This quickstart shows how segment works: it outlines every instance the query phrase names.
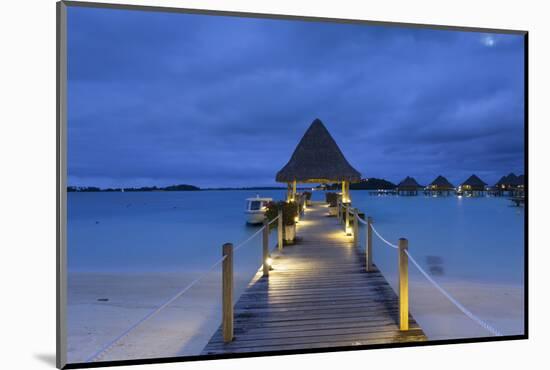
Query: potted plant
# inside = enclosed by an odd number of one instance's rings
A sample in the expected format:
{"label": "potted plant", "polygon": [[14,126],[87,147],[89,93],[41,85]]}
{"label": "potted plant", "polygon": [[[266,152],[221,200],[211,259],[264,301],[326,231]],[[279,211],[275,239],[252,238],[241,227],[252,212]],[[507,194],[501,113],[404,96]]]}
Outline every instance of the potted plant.
{"label": "potted plant", "polygon": [[310,192],[304,192],[304,194],[306,202],[306,206],[311,206],[311,199],[312,193]]}
{"label": "potted plant", "polygon": [[[279,207],[280,209],[279,203],[273,201],[266,203],[266,209],[265,216],[268,222],[270,222],[275,219],[278,215]],[[270,224],[270,230],[276,228],[278,223],[276,222]]]}
{"label": "potted plant", "polygon": [[[298,215],[298,210],[299,210],[297,202],[286,202],[282,201],[277,203],[271,202],[267,205],[266,216],[269,222],[274,219],[278,216],[279,209],[282,209],[283,214],[284,240],[285,244],[290,244],[294,243],[296,235],[296,218]],[[277,223],[273,223],[270,227],[276,227]]]}
{"label": "potted plant", "polygon": [[285,242],[290,244],[294,243],[296,235],[296,218],[298,215],[298,204],[295,202],[282,202],[283,214],[284,238]]}
{"label": "potted plant", "polygon": [[337,207],[338,195],[337,193],[329,192],[330,193],[326,193],[326,202],[328,203],[329,207],[329,215],[332,216],[336,216],[338,212]]}

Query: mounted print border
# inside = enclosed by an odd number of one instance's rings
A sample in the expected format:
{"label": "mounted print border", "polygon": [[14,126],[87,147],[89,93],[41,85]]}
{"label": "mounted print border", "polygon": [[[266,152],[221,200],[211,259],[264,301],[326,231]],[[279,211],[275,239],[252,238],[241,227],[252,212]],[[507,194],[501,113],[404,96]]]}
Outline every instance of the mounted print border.
{"label": "mounted print border", "polygon": [[[80,368],[433,345],[528,339],[528,35],[526,31],[114,4],[64,1],[57,3],[57,368]],[[489,66],[494,56],[480,57],[484,49],[496,51],[502,36],[518,40],[501,42],[510,54],[510,70],[523,70],[512,77],[505,69],[501,75],[522,83],[494,98],[514,102],[513,123],[481,104],[461,106],[459,118],[439,112],[442,122],[464,119],[505,122],[476,132],[476,124],[457,131],[455,125],[417,137],[412,133],[419,126],[408,126],[410,135],[386,131],[387,126],[363,128],[357,116],[348,116],[349,126],[337,121],[340,114],[351,107],[349,101],[357,98],[359,73],[344,76],[354,92],[315,100],[318,89],[346,89],[336,71],[355,68],[345,54],[360,56],[361,43],[389,32],[388,44],[402,42],[394,35],[400,32],[421,32],[407,37],[408,42],[418,42],[433,59],[445,51],[445,36],[456,33],[480,40],[480,45],[464,47],[463,51]],[[189,44],[164,59],[132,45],[127,49],[150,65],[138,67],[125,63],[124,48],[104,50],[101,43],[109,39],[124,45],[120,30],[155,13],[153,27],[168,27],[157,35],[135,34],[156,46],[173,32],[182,32]],[[446,240],[449,254],[419,245],[440,244],[443,233],[456,235],[467,230],[489,246],[479,253],[479,261],[489,261],[502,247],[502,257],[515,263],[501,268],[479,262],[478,268],[462,269],[468,259],[454,245],[471,243],[472,239]],[[218,69],[233,75],[254,67],[255,55],[247,55],[246,46],[225,45],[231,35],[241,35],[244,44],[280,47],[276,53],[266,55],[270,62],[253,76],[221,86],[215,82]],[[495,300],[504,306],[513,284],[515,328],[506,327],[469,299],[468,290],[482,296],[491,285]],[[466,151],[456,143],[456,157],[451,157],[456,136],[475,145],[474,133],[502,135],[490,142],[497,159],[485,159],[481,150],[471,162]],[[79,39],[73,30],[86,25],[86,11],[108,15],[98,23],[96,40]],[[384,95],[386,86],[372,77],[372,104],[365,107],[386,118],[392,105],[373,93]],[[506,245],[487,230],[487,215],[502,226],[517,245]],[[185,75],[185,79],[164,84],[163,67]],[[74,80],[94,84],[93,74],[83,74],[97,69],[97,78],[110,81],[102,87],[78,86]],[[337,50],[339,39],[363,32],[348,50]],[[432,155],[448,156],[449,170],[441,175]],[[307,107],[311,100],[318,104],[294,115],[284,111],[297,102]],[[182,117],[204,118],[194,129],[176,122]],[[185,251],[184,244],[213,243],[212,249]],[[166,242],[167,248],[146,249],[148,237]],[[166,105],[135,113],[134,108],[150,101]],[[431,88],[424,78],[412,81],[414,91]],[[336,49],[332,55],[321,48],[317,34]],[[219,123],[212,111],[227,112],[227,124]],[[141,122],[143,133],[131,131],[141,115],[150,115]],[[104,53],[104,65],[83,58]],[[502,279],[502,269],[513,270],[512,282]],[[498,82],[499,72],[488,71],[488,83]],[[340,52],[347,62],[332,70]],[[126,24],[122,12],[140,16]],[[414,227],[426,231],[410,234],[406,216]],[[185,65],[171,58],[197,58]],[[154,341],[166,348],[165,353],[148,344]],[[378,135],[388,144],[376,143],[369,135]],[[398,86],[387,69],[388,85]],[[129,80],[147,74],[148,82]],[[293,80],[292,89],[276,85]],[[400,68],[397,55],[387,60]],[[446,83],[450,71],[441,66]],[[178,26],[195,21],[183,32]],[[418,95],[409,104],[423,104]],[[136,249],[113,248],[119,243]],[[507,131],[514,132],[513,140],[504,137]],[[430,32],[446,31],[431,39]],[[215,70],[201,65],[215,62]],[[427,97],[449,94],[450,89]]]}

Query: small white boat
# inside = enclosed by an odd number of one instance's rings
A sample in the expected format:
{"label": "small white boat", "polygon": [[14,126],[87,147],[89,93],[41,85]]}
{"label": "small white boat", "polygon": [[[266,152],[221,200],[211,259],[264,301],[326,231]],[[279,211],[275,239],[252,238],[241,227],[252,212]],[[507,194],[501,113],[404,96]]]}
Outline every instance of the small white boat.
{"label": "small white boat", "polygon": [[246,214],[246,222],[250,224],[257,224],[262,223],[264,219],[265,213],[267,209],[266,204],[272,201],[272,198],[262,198],[258,195],[254,198],[247,198],[246,201],[245,216]]}

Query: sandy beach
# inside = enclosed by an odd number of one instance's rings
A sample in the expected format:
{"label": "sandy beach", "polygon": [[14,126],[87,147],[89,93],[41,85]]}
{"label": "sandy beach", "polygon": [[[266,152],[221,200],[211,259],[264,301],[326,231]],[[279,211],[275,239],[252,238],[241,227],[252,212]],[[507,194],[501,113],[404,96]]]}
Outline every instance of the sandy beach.
{"label": "sandy beach", "polygon": [[[69,347],[68,354],[70,362],[82,362],[176,293],[201,274],[195,273],[70,273],[69,284],[68,327]],[[136,358],[150,358],[199,354],[220,324],[220,273],[214,270],[179,299],[155,316],[134,330],[98,359],[103,360],[120,360]],[[486,284],[471,282],[446,282],[444,287],[474,313],[506,335],[522,334],[523,330],[523,290],[521,286],[500,284]],[[410,287],[411,311],[431,340],[452,338],[489,336],[490,334],[455,308],[435,289],[421,281],[411,281]],[[239,279],[237,286],[242,288],[250,281],[248,277]]]}
{"label": "sandy beach", "polygon": [[[445,289],[466,308],[479,318],[499,331],[504,335],[516,335],[523,334],[524,305],[523,286],[512,284],[482,283],[470,281],[457,281],[437,280]],[[491,333],[467,317],[446,298],[430,284],[422,280],[411,280],[409,288],[411,312],[430,340],[481,337],[491,336]]]}
{"label": "sandy beach", "polygon": [[[143,317],[170,298],[201,274],[199,271],[187,273],[71,273],[69,279],[68,328],[68,362],[83,362]],[[221,314],[220,306],[221,298],[220,283],[221,279],[219,271],[213,271],[208,274],[197,284],[169,306],[138,327],[121,340],[97,360],[119,360],[141,358],[150,358],[199,354],[202,349],[220,324]],[[245,286],[251,277],[236,279],[236,288]]]}

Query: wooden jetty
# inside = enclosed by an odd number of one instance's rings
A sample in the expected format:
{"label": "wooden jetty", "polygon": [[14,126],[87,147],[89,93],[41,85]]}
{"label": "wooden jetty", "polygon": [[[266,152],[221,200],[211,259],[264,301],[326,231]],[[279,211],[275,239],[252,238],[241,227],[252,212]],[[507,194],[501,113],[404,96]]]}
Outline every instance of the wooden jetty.
{"label": "wooden jetty", "polygon": [[365,253],[355,246],[354,237],[346,235],[336,217],[328,217],[328,205],[315,203],[312,207],[307,209],[297,228],[297,244],[286,246],[273,255],[272,269],[266,277],[265,267],[259,271],[232,309],[231,330],[234,336],[231,340],[224,340],[223,323],[203,350],[202,355],[311,349],[419,341],[427,340],[422,330],[409,314],[407,330],[400,330],[399,299],[375,265],[370,272],[366,271]]}

